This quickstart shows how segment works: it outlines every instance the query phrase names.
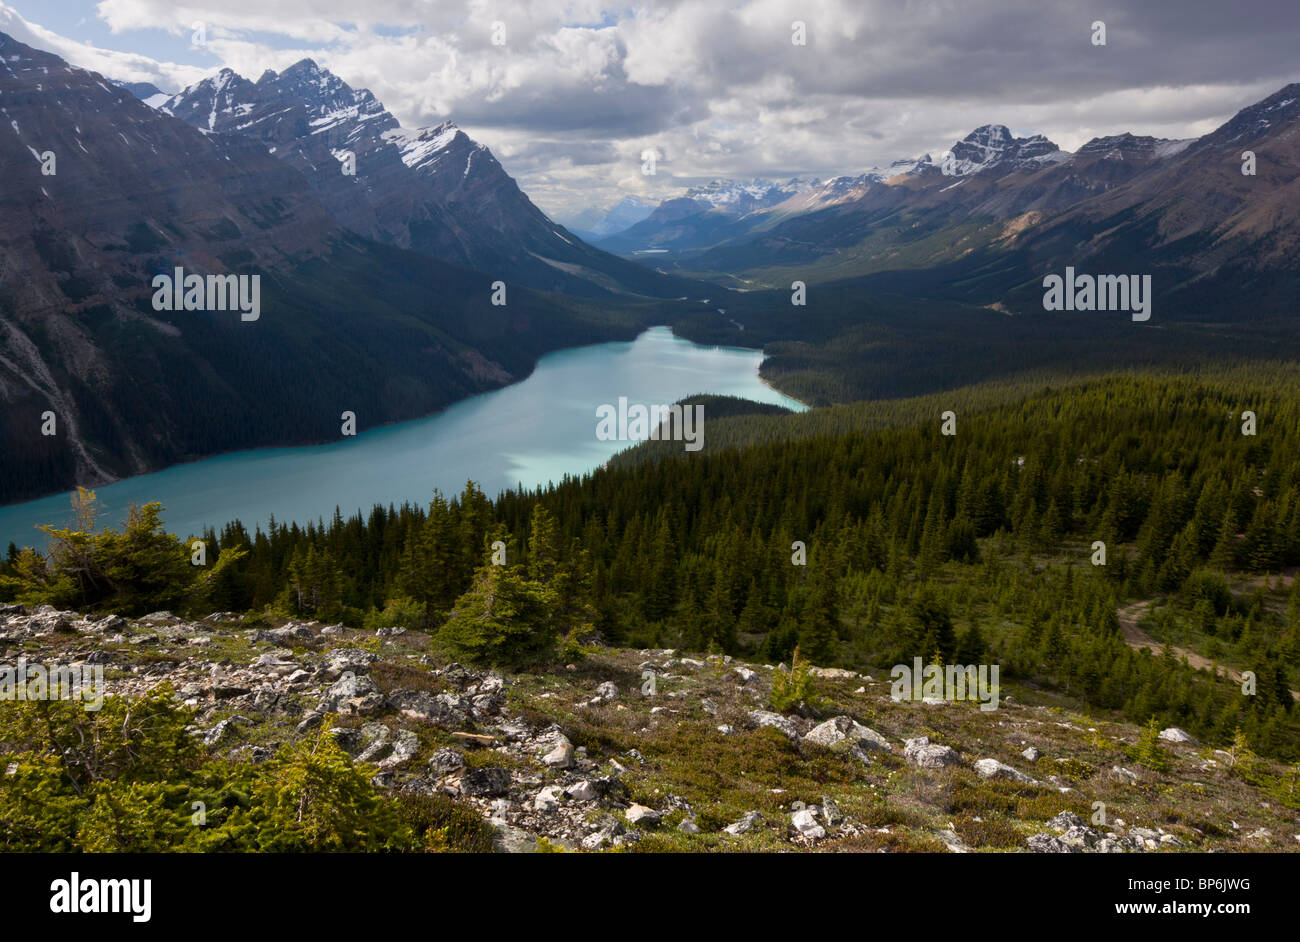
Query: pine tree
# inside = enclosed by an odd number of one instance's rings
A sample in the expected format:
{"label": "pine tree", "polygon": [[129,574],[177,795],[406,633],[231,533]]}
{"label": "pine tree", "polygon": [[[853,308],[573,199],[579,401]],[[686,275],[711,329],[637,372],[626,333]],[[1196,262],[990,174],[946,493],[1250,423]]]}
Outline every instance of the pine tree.
{"label": "pine tree", "polygon": [[810,580],[808,600],[803,612],[803,622],[799,634],[799,648],[811,663],[818,665],[827,665],[833,662],[836,652],[838,621],[838,610],[835,573],[828,553],[822,553],[820,558],[810,561],[812,571]]}
{"label": "pine tree", "polygon": [[493,565],[490,561],[475,571],[471,588],[457,600],[449,617],[438,633],[437,640],[453,657],[477,664],[516,668],[542,663],[552,656],[556,640],[556,632],[550,615],[552,603],[549,592],[539,585],[524,578],[520,567]]}

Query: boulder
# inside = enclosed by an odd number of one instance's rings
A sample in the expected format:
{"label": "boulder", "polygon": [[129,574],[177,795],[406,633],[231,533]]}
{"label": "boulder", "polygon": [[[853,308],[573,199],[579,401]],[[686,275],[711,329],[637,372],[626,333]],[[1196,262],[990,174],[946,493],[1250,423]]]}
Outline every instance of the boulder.
{"label": "boulder", "polygon": [[455,750],[445,747],[436,751],[429,760],[429,767],[434,774],[444,775],[451,774],[465,767],[465,761],[463,755]]}
{"label": "boulder", "polygon": [[462,776],[460,786],[462,794],[472,797],[489,798],[499,797],[508,794],[511,786],[511,776],[505,768],[489,767],[469,770]]}
{"label": "boulder", "polygon": [[1081,827],[1084,823],[1082,818],[1075,813],[1067,810],[1059,813],[1047,822],[1047,826],[1059,832],[1063,832],[1075,827]]}
{"label": "boulder", "polygon": [[470,705],[462,698],[453,694],[440,694],[434,695],[424,690],[400,689],[389,693],[388,703],[406,716],[443,727],[458,729],[469,723]]}
{"label": "boulder", "polygon": [[419,750],[419,740],[415,733],[409,730],[399,729],[392,734],[391,750],[387,756],[379,762],[380,769],[389,769],[408,761],[416,756]]}
{"label": "boulder", "polygon": [[749,720],[759,727],[772,727],[778,730],[793,741],[798,741],[798,731],[790,719],[780,714],[768,711],[754,710],[748,714]]}
{"label": "boulder", "polygon": [[1184,744],[1195,745],[1199,744],[1198,740],[1182,729],[1177,727],[1171,727],[1160,731],[1159,738],[1167,741]]}
{"label": "boulder", "polygon": [[858,723],[847,715],[841,715],[826,721],[813,728],[805,737],[805,741],[837,751],[846,751],[855,746],[865,750],[891,751],[887,738],[877,732]]}
{"label": "boulder", "polygon": [[542,762],[549,768],[557,770],[570,769],[574,764],[574,748],[567,738],[563,738],[552,751],[543,757]]}
{"label": "boulder", "polygon": [[744,814],[740,820],[728,826],[723,829],[726,833],[734,835],[741,835],[746,833],[764,820],[758,811],[749,811]]}
{"label": "boulder", "polygon": [[384,705],[384,698],[375,684],[367,675],[344,675],[329,688],[317,708],[317,712],[324,713],[331,712],[341,714],[372,715],[379,712]]}
{"label": "boulder", "polygon": [[809,808],[805,808],[793,813],[791,821],[793,826],[800,835],[811,840],[820,840],[826,836],[826,830],[817,822],[814,810]]}
{"label": "boulder", "polygon": [[533,800],[533,810],[548,813],[558,809],[561,791],[557,786],[549,786],[539,791]]}
{"label": "boulder", "polygon": [[904,748],[904,758],[920,768],[939,768],[959,764],[960,760],[956,751],[950,747],[932,743],[927,736],[906,740]]}
{"label": "boulder", "polygon": [[993,758],[978,759],[974,764],[974,769],[980,777],[987,779],[1007,779],[1029,784],[1035,783],[1032,778],[1005,764]]}
{"label": "boulder", "polygon": [[593,782],[583,779],[568,786],[565,790],[565,794],[571,799],[577,801],[594,801],[599,797],[600,793],[597,787]]}
{"label": "boulder", "polygon": [[364,673],[368,671],[369,665],[377,660],[377,655],[360,648],[347,647],[330,650],[324,655],[322,667],[329,679],[335,679],[346,672],[358,673]]}
{"label": "boulder", "polygon": [[657,827],[663,818],[660,812],[643,805],[633,803],[624,814],[628,821],[632,826],[647,827]]}
{"label": "boulder", "polygon": [[1039,833],[1028,838],[1026,842],[1030,851],[1037,853],[1071,853],[1080,852],[1081,848],[1065,844],[1061,839],[1046,833]]}

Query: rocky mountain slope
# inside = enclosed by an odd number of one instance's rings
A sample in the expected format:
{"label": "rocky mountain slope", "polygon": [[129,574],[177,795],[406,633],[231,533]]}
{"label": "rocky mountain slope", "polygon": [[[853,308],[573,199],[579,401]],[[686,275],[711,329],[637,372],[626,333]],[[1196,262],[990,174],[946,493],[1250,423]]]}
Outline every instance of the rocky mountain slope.
{"label": "rocky mountain slope", "polygon": [[163,612],[137,619],[1,606],[0,643],[7,661],[100,665],[110,696],[133,697],[166,682],[195,713],[195,732],[210,753],[255,763],[327,722],[338,743],[359,762],[370,762],[378,788],[446,793],[471,804],[494,826],[500,849],[748,850],[1118,852],[1271,851],[1300,849],[1300,815],[1277,796],[1284,770],[1265,764],[1249,783],[1237,770],[1238,756],[1201,746],[1177,729],[1162,732],[1156,769],[1133,758],[1137,728],[1078,715],[1036,690],[1002,690],[999,709],[984,713],[973,703],[892,701],[887,676],[815,669],[815,700],[781,714],[770,705],[775,667],[662,650],[589,649],[587,658],[553,671],[508,676],[432,659],[427,635],[399,628],[367,632],[307,622],[267,623],[221,613],[190,623]]}
{"label": "rocky mountain slope", "polygon": [[685,284],[595,249],[547,218],[527,197],[490,152],[449,121],[419,129],[405,129],[367,89],[356,89],[307,58],[279,73],[267,71],[255,83],[227,69],[184,90],[159,107],[210,134],[251,139],[302,174],[337,223],[369,238],[536,288],[592,296],[627,293],[676,298],[690,292]]}

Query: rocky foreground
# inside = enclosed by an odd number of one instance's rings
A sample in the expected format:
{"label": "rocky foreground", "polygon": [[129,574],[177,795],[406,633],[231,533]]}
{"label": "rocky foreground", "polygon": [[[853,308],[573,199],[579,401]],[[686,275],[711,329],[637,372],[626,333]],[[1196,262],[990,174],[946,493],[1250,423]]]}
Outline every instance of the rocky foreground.
{"label": "rocky foreground", "polygon": [[495,828],[500,848],[508,851],[630,849],[670,851],[761,850],[1124,852],[1300,850],[1300,815],[1284,789],[1284,768],[1265,763],[1250,785],[1232,769],[1238,756],[1200,744],[1177,728],[1162,732],[1163,769],[1149,768],[1134,759],[1139,730],[1130,725],[1086,719],[1036,689],[1003,694],[999,710],[984,713],[972,703],[893,702],[888,681],[839,669],[815,669],[815,700],[783,715],[769,706],[774,666],[743,664],[726,657],[684,657],[671,650],[592,649],[586,658],[548,673],[504,674],[436,662],[427,634],[398,628],[369,632],[308,622],[272,623],[221,612],[192,623],[162,611],[136,620],[0,605],[0,662],[102,665],[108,696],[133,697],[166,682],[196,713],[195,733],[212,753],[255,763],[327,721],[341,748],[374,768],[377,787],[447,793],[475,806]]}

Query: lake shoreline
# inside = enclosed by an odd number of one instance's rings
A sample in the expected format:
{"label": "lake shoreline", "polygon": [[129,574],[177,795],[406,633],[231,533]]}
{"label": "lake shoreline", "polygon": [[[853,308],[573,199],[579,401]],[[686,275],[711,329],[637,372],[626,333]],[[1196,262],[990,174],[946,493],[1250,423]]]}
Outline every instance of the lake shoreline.
{"label": "lake shoreline", "polygon": [[806,409],[811,410],[815,407],[804,401],[781,389],[771,382],[762,376],[760,371],[758,378],[761,383],[776,393],[797,402]]}
{"label": "lake shoreline", "polygon": [[[309,523],[329,517],[336,507],[345,515],[374,506],[426,501],[435,488],[451,496],[472,479],[487,493],[536,487],[595,470],[611,456],[596,442],[594,410],[602,399],[624,395],[644,402],[670,402],[700,391],[803,407],[757,375],[764,358],[761,349],[699,344],[674,334],[667,324],[642,329],[634,338],[561,348],[542,354],[525,377],[450,403],[427,415],[374,424],[354,435],[320,442],[265,445],[199,457],[87,487],[99,494],[104,525],[117,525],[129,505],[161,501],[168,531],[197,533],[238,520],[250,529],[267,521]],[[0,506],[0,541],[27,545],[42,544],[36,525],[63,525],[71,518],[70,489]]]}

